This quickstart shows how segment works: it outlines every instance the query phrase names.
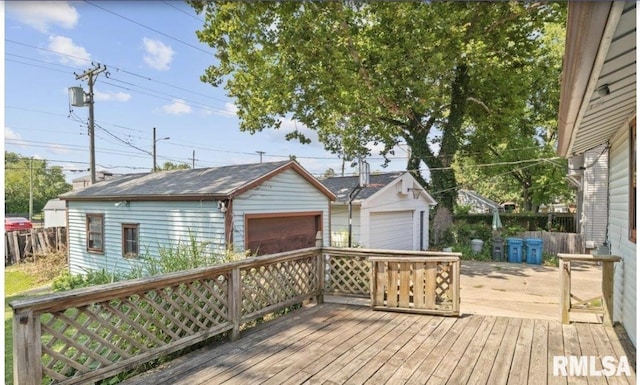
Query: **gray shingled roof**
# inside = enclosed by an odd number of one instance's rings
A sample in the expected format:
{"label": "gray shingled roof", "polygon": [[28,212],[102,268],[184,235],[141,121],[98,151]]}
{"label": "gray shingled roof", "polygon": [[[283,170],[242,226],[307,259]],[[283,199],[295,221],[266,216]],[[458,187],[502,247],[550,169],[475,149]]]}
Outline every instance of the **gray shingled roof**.
{"label": "gray shingled roof", "polygon": [[124,199],[128,198],[139,199],[181,197],[199,197],[222,198],[229,197],[242,188],[292,162],[288,161],[237,165],[211,168],[180,170],[122,175],[109,180],[99,182],[84,189],[63,194],[60,198],[69,200],[80,199]]}
{"label": "gray shingled roof", "polygon": [[[353,188],[357,186],[359,182],[359,176],[350,176],[348,177],[332,177],[319,181],[323,184],[332,192],[336,195],[336,202],[347,203],[349,194]],[[374,174],[370,175],[369,185],[361,190],[357,195],[355,199],[358,200],[363,200],[368,198],[377,192],[397,178],[404,174],[404,172],[392,172],[394,173]]]}

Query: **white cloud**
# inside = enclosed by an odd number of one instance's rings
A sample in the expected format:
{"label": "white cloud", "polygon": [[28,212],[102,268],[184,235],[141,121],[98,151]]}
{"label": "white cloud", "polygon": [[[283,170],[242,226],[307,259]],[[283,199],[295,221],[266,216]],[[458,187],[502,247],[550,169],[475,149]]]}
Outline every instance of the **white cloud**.
{"label": "white cloud", "polygon": [[4,139],[7,140],[13,140],[11,141],[13,142],[9,144],[17,145],[21,147],[25,147],[27,143],[23,141],[21,135],[15,132],[11,129],[9,127],[5,127],[4,130]]}
{"label": "white cloud", "polygon": [[171,47],[158,40],[149,39],[145,37],[143,40],[144,49],[146,53],[144,56],[145,63],[154,69],[161,71],[165,71],[169,69],[172,60],[175,53]]}
{"label": "white cloud", "polygon": [[175,115],[186,114],[191,113],[192,109],[184,100],[178,99],[174,99],[172,104],[162,106],[162,109],[165,113]]}
{"label": "white cloud", "polygon": [[237,116],[238,109],[236,105],[232,103],[231,103],[226,102],[224,106],[223,110],[218,111],[217,114],[222,116],[233,117]]}
{"label": "white cloud", "polygon": [[85,48],[74,44],[71,38],[60,36],[49,36],[49,44],[48,48],[62,55],[57,55],[61,64],[86,65],[90,64],[90,54],[85,49]]}
{"label": "white cloud", "polygon": [[51,25],[59,26],[68,29],[74,28],[78,21],[79,15],[75,7],[71,6],[68,2],[52,1],[7,1],[5,4],[7,13],[19,21],[32,27],[41,32],[46,33]]}
{"label": "white cloud", "polygon": [[94,97],[95,101],[109,101],[126,102],[131,98],[131,94],[123,92],[106,92],[104,93],[94,89]]}

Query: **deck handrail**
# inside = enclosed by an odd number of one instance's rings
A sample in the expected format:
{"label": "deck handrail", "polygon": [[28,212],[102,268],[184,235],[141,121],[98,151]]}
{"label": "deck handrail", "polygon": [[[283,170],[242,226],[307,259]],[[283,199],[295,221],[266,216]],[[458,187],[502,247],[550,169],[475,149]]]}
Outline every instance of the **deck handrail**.
{"label": "deck handrail", "polygon": [[[41,384],[44,376],[54,383],[74,384],[95,382],[131,369],[141,364],[182,349],[226,332],[232,340],[238,337],[241,325],[265,315],[311,298],[321,303],[325,293],[368,295],[371,291],[371,263],[368,257],[418,258],[427,254],[422,252],[313,247],[289,252],[250,258],[214,266],[114,283],[13,301],[9,304],[13,310],[13,336],[14,382],[22,385]],[[355,274],[354,266],[364,280],[346,288],[331,287],[338,274]],[[457,256],[437,253],[440,258],[456,260]],[[337,267],[343,262],[346,269]]]}
{"label": "deck handrail", "polygon": [[14,380],[15,384],[40,385],[44,375],[55,382],[72,384],[93,382],[110,377],[140,364],[182,349],[219,334],[229,332],[232,339],[237,338],[241,324],[314,296],[322,298],[320,248],[315,247],[289,252],[252,258],[215,266],[86,288],[32,298],[17,300],[9,303],[13,310],[13,334]]}
{"label": "deck handrail", "polygon": [[[563,324],[570,324],[570,312],[577,312],[601,314],[603,324],[609,326],[613,324],[613,300],[614,290],[613,286],[614,274],[614,263],[619,262],[622,258],[618,256],[608,255],[574,254],[559,253],[560,289],[560,319]],[[601,281],[602,295],[594,298],[583,300],[571,293],[571,262],[602,263],[602,276]],[[578,303],[572,304],[572,298],[578,299]],[[600,306],[593,306],[594,302],[600,302]]]}

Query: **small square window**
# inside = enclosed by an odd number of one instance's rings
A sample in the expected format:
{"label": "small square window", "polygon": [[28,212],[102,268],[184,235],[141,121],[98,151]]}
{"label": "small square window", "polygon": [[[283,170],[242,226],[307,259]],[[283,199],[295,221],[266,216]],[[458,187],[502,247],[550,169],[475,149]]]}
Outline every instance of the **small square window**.
{"label": "small square window", "polygon": [[138,256],[139,252],[139,224],[122,224],[122,244],[123,256],[126,258],[133,258]]}

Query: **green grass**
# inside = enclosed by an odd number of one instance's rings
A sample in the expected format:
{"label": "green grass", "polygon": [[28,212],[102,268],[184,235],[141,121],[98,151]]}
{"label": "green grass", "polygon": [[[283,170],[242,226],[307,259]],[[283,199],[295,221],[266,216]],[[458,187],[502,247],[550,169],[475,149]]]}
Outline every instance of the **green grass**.
{"label": "green grass", "polygon": [[13,384],[13,358],[12,311],[8,304],[12,301],[26,297],[26,291],[42,286],[34,276],[24,271],[21,265],[6,267],[4,276],[5,280],[5,383],[7,385]]}

